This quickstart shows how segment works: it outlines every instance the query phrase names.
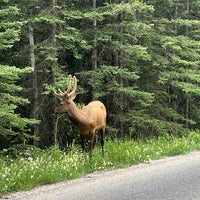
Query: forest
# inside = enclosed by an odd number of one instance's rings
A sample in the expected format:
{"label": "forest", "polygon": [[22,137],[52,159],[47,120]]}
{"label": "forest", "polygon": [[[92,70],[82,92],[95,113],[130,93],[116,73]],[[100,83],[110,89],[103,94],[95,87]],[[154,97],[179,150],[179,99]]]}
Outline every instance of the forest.
{"label": "forest", "polygon": [[78,87],[75,101],[80,108],[93,100],[98,99],[104,103],[108,112],[107,120],[106,137],[125,139],[144,139],[150,137],[158,137],[167,134],[173,137],[186,136],[190,130],[198,130],[200,125],[200,69],[200,0],[114,0],[31,0],[1,0],[0,6],[0,151],[16,147],[21,148],[27,145],[34,145],[44,149],[58,142],[63,148],[79,138],[78,129],[71,123],[66,115],[57,116],[52,112],[59,103],[59,99],[53,94],[58,88],[67,89],[67,78],[70,73],[78,78]]}

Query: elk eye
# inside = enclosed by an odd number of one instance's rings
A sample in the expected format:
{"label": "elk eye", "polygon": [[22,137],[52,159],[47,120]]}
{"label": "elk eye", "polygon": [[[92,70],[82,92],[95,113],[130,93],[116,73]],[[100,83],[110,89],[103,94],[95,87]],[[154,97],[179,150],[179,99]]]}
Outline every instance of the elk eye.
{"label": "elk eye", "polygon": [[60,105],[61,107],[63,104],[63,102],[61,102]]}

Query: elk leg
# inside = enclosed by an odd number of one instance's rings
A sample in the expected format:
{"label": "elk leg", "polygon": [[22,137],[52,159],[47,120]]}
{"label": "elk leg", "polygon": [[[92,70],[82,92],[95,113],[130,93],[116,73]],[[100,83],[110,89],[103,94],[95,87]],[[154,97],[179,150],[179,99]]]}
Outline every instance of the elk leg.
{"label": "elk leg", "polygon": [[100,130],[100,134],[101,140],[100,138],[102,149],[102,154],[104,157],[104,140],[105,132],[105,128],[103,128]]}
{"label": "elk leg", "polygon": [[98,135],[96,131],[94,139],[94,148],[97,143],[98,145]]}
{"label": "elk leg", "polygon": [[94,142],[95,138],[95,134],[94,132],[91,136],[90,141],[90,146],[91,150],[93,150],[95,145],[95,140]]}
{"label": "elk leg", "polygon": [[94,148],[94,142],[95,136],[95,132],[93,133],[92,134],[90,138],[90,145],[89,156],[90,162],[92,158],[92,151]]}
{"label": "elk leg", "polygon": [[81,141],[82,153],[86,152],[85,151],[85,139],[82,135],[81,137]]}

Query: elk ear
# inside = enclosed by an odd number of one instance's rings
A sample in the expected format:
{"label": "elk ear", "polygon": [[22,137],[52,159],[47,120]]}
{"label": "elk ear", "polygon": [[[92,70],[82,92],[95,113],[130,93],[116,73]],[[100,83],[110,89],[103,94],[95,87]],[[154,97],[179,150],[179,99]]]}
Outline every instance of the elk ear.
{"label": "elk ear", "polygon": [[76,97],[76,93],[74,91],[74,93],[70,95],[70,97],[73,101]]}

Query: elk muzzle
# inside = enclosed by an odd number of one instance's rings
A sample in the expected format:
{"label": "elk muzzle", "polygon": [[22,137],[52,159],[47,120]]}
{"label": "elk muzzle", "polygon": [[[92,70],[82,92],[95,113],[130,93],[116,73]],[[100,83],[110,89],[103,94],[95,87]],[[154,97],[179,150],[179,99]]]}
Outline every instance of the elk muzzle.
{"label": "elk muzzle", "polygon": [[59,114],[59,107],[56,107],[54,110],[54,114]]}

